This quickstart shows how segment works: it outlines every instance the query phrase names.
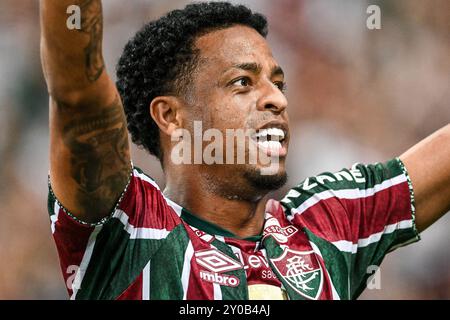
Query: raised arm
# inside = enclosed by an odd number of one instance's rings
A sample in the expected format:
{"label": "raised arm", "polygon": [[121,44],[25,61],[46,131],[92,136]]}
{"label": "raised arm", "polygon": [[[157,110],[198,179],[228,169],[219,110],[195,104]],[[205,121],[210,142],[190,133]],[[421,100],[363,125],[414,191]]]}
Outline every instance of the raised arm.
{"label": "raised arm", "polygon": [[408,171],[414,188],[416,207],[416,224],[419,231],[424,230],[450,210],[450,125],[448,125],[425,139],[400,156]]}
{"label": "raised arm", "polygon": [[[102,53],[102,8],[100,0],[40,0],[41,26],[41,59],[50,97],[50,174],[53,191],[62,204],[73,214],[80,219],[89,222],[96,222],[110,213],[125,187],[130,173],[130,157],[126,122],[120,98],[115,86],[106,73]],[[70,5],[78,5],[81,10],[81,29],[69,30],[66,24],[68,17],[67,10]]]}

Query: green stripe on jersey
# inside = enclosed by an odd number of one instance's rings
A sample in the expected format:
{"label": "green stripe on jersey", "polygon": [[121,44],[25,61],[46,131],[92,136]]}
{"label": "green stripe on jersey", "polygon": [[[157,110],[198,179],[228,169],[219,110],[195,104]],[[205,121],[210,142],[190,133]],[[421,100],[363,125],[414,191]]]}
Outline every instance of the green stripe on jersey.
{"label": "green stripe on jersey", "polygon": [[306,228],[302,229],[305,231],[310,241],[316,245],[319,249],[326,268],[333,284],[341,300],[350,299],[349,288],[349,274],[351,269],[353,257],[352,253],[343,252],[331,243],[319,237],[318,237]]}
{"label": "green stripe on jersey", "polygon": [[75,299],[115,299],[137,278],[151,257],[160,247],[164,240],[143,239],[135,240],[130,240],[130,234],[124,230],[124,226],[117,218],[111,218],[102,228],[97,237],[90,261],[78,292]]}
{"label": "green stripe on jersey", "polygon": [[400,229],[388,234],[384,234],[379,241],[370,244],[364,247],[359,247],[356,254],[353,254],[353,259],[351,285],[352,299],[356,299],[366,289],[368,278],[372,275],[374,270],[368,267],[374,266],[378,267],[382,262],[387,253],[390,252],[392,247],[417,241],[419,240],[413,228],[409,228],[407,229]]}
{"label": "green stripe on jersey", "polygon": [[189,242],[189,238],[183,224],[180,224],[172,230],[157,253],[151,261],[150,276],[150,300],[183,300],[183,289],[181,280],[185,254]]}
{"label": "green stripe on jersey", "polygon": [[368,267],[374,266],[378,267],[383,260],[386,254],[392,247],[419,240],[413,228],[395,230],[394,232],[382,235],[379,241],[374,242],[364,247],[358,247],[355,253],[340,250],[333,244],[317,236],[305,227],[304,229],[308,237],[320,250],[327,269],[338,294],[343,299],[356,299],[366,288],[367,280],[373,273],[373,269]]}

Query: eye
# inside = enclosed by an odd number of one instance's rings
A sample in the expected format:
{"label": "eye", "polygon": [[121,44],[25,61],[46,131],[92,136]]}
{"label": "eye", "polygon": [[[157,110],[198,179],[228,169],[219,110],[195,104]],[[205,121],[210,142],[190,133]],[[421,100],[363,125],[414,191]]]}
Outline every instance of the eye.
{"label": "eye", "polygon": [[251,85],[251,80],[247,77],[243,77],[233,81],[232,84],[235,85],[241,86],[243,87],[247,87]]}
{"label": "eye", "polygon": [[279,90],[284,93],[285,92],[287,87],[285,82],[281,81],[277,81],[279,82],[274,82],[274,84],[277,88],[278,87]]}

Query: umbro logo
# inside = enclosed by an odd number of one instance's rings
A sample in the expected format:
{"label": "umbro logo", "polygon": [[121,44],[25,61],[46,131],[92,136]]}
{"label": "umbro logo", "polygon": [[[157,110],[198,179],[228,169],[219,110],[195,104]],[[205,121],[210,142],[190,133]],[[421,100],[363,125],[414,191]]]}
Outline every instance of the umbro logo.
{"label": "umbro logo", "polygon": [[233,275],[221,274],[220,273],[236,270],[243,268],[242,264],[215,249],[207,249],[195,253],[196,260],[199,265],[207,269],[209,271],[200,271],[200,278],[205,281],[218,284],[224,286],[235,287],[240,284],[239,278]]}
{"label": "umbro logo", "polygon": [[199,251],[195,253],[196,260],[198,264],[204,267],[208,270],[212,272],[218,273],[227,272],[243,268],[242,264],[215,249],[208,249],[206,250]]}

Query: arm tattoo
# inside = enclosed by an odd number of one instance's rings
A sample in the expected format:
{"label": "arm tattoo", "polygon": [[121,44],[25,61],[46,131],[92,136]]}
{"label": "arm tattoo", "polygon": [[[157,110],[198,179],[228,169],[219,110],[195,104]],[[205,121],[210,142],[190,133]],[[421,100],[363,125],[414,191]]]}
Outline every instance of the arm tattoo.
{"label": "arm tattoo", "polygon": [[89,36],[89,42],[87,46],[84,50],[85,59],[86,75],[90,82],[95,82],[100,76],[105,68],[102,53],[102,35],[103,27],[102,8],[100,0],[84,0],[81,5],[82,18],[81,23],[82,26],[81,31]]}
{"label": "arm tattoo", "polygon": [[78,188],[75,198],[80,207],[88,210],[90,215],[95,214],[109,214],[117,199],[125,187],[130,173],[129,150],[125,120],[119,97],[109,106],[99,109],[80,119],[73,120],[64,127],[63,132],[64,142],[71,152],[71,176],[77,182]]}

